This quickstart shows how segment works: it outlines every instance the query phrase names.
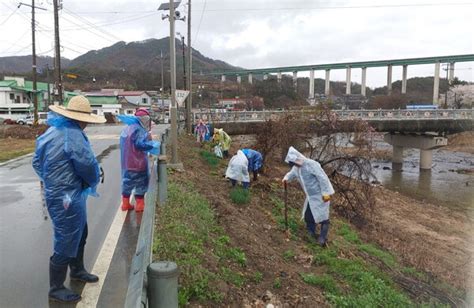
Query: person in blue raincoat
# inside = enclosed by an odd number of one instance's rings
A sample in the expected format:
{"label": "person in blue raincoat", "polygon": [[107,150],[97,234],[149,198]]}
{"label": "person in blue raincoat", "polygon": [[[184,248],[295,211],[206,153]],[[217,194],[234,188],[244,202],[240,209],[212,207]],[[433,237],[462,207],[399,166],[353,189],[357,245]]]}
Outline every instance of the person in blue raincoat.
{"label": "person in blue raincoat", "polygon": [[151,119],[148,111],[142,107],[136,111],[134,116],[128,116],[122,115],[117,118],[121,121],[128,125],[123,129],[120,138],[122,177],[122,202],[121,209],[124,211],[133,210],[134,208],[130,203],[130,196],[133,190],[136,202],[135,212],[143,212],[144,208],[144,196],[148,189],[149,177],[148,161],[147,152],[158,156],[159,152],[160,143],[152,140],[150,132],[151,128]]}
{"label": "person in blue raincoat", "polygon": [[253,180],[256,181],[259,173],[263,167],[263,157],[261,153],[255,150],[249,149],[242,149],[243,154],[244,153],[248,160],[248,170],[253,173]]}
{"label": "person in blue raincoat", "polygon": [[50,259],[49,268],[50,281],[49,298],[56,301],[72,303],[79,301],[82,297],[64,286],[67,270],[69,265],[71,279],[86,282],[98,282],[98,277],[87,272],[84,266],[84,251],[88,230],[87,223],[86,202],[88,195],[97,195],[95,191],[100,179],[99,165],[89,143],[88,139],[83,131],[88,123],[105,123],[105,118],[93,115],[88,99],[83,96],[75,96],[70,101],[67,107],[59,106],[48,106],[51,110],[48,115],[48,124],[50,128],[36,140],[36,148],[33,160],[33,167],[43,182],[46,205],[53,224],[54,234],[54,252]]}
{"label": "person in blue raincoat", "polygon": [[299,182],[305,193],[306,197],[303,208],[302,217],[305,220],[307,229],[311,237],[316,237],[316,228],[317,224],[321,224],[321,229],[318,241],[321,246],[325,247],[327,242],[330,222],[329,217],[329,209],[331,197],[335,192],[329,179],[319,163],[304,156],[294,148],[290,147],[285,160],[292,168],[283,178],[284,184],[296,178]]}

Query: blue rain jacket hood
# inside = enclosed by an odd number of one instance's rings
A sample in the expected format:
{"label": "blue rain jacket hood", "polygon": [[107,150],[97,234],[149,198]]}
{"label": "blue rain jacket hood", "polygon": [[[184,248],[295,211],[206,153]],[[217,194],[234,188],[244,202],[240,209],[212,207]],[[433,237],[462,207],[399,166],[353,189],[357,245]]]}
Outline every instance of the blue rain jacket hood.
{"label": "blue rain jacket hood", "polygon": [[245,155],[247,158],[249,163],[248,166],[249,171],[257,171],[263,167],[263,157],[261,153],[257,151],[250,149],[243,149],[242,151]]}
{"label": "blue rain jacket hood", "polygon": [[294,147],[290,147],[287,155],[285,159],[285,163],[298,163],[301,165],[294,165],[289,172],[285,175],[284,180],[290,181],[294,179],[297,179],[304,191],[306,196],[304,203],[302,214],[302,218],[303,220],[306,209],[309,204],[315,222],[318,223],[329,219],[329,208],[330,202],[324,202],[322,198],[323,195],[331,195],[335,193],[332,185],[328,177],[319,163],[311,159],[307,158],[299,152]]}
{"label": "blue rain jacket hood", "polygon": [[159,155],[160,143],[156,141],[152,141],[150,133],[141,125],[140,119],[136,116],[122,115],[118,116],[119,120],[127,125],[122,131],[120,138],[122,177],[122,192],[130,193],[134,188],[137,195],[143,195],[147,192],[149,177],[149,173],[147,153],[155,155]]}
{"label": "blue rain jacket hood", "polygon": [[44,183],[44,194],[47,208],[53,224],[54,232],[54,252],[60,255],[70,257],[76,257],[81,237],[87,220],[86,203],[88,195],[97,196],[96,188],[100,180],[99,166],[88,139],[76,121],[64,117],[49,111],[47,124],[51,126],[45,133],[36,139],[36,149],[33,159],[33,168]]}

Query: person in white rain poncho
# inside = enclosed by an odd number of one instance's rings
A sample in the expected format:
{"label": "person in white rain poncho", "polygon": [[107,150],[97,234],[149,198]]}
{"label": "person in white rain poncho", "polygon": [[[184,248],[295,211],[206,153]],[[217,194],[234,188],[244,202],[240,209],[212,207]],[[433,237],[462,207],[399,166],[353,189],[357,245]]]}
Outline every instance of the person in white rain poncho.
{"label": "person in white rain poncho", "polygon": [[237,182],[241,182],[243,187],[244,188],[248,188],[250,184],[250,178],[248,170],[248,160],[244,153],[240,150],[233,156],[230,161],[228,167],[226,171],[226,178],[230,178],[233,188]]}
{"label": "person in white rain poncho", "polygon": [[317,237],[316,232],[316,228],[317,224],[321,224],[321,230],[318,241],[321,246],[325,246],[327,242],[330,221],[329,220],[329,211],[330,199],[334,192],[331,182],[319,163],[304,156],[294,148],[290,147],[285,160],[292,168],[283,179],[284,184],[296,178],[305,192],[306,196],[302,213],[302,219],[304,218],[306,225],[308,231],[312,237]]}

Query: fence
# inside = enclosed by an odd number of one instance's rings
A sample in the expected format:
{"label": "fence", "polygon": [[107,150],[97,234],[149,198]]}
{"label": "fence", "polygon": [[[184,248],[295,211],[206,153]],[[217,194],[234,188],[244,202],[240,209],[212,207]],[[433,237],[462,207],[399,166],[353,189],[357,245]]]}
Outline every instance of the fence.
{"label": "fence", "polygon": [[[401,120],[438,120],[443,119],[448,120],[469,119],[474,119],[474,109],[440,109],[438,110],[331,110],[331,116],[341,120],[353,120],[357,119],[374,121]],[[303,118],[315,118],[319,115],[316,111],[301,110],[299,111],[251,111],[229,112],[216,113],[204,112],[194,112],[193,117],[194,121],[201,119],[214,122],[259,122],[271,120],[277,120],[278,118],[287,114]]]}

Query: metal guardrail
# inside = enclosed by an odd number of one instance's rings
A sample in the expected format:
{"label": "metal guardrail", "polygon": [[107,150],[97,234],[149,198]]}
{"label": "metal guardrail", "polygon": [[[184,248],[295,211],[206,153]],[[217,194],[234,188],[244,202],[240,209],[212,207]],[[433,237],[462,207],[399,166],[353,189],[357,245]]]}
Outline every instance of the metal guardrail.
{"label": "metal guardrail", "polygon": [[[467,120],[474,120],[474,109],[441,109],[439,110],[335,110],[331,111],[330,116],[340,120],[355,120],[378,121],[403,120],[456,120],[460,119]],[[288,114],[304,118],[315,119],[319,116],[315,111],[302,110],[300,111],[240,111],[216,113],[206,112],[193,112],[193,118],[195,121],[201,119],[213,122],[261,122],[271,120],[276,120],[282,116]]]}
{"label": "metal guardrail", "polygon": [[[142,218],[137,243],[136,250],[132,260],[128,283],[128,287],[124,307],[129,308],[135,308],[148,307],[147,290],[147,277],[146,273],[148,265],[152,262],[152,258],[153,241],[156,203],[159,198],[161,203],[166,201],[166,196],[160,196],[167,188],[167,182],[166,177],[158,175],[158,170],[159,166],[162,171],[166,172],[166,161],[162,162],[163,155],[159,155],[158,161],[154,158],[151,165],[149,187],[145,199],[145,207]],[[169,134],[169,129],[161,135],[162,149],[166,147]]]}

